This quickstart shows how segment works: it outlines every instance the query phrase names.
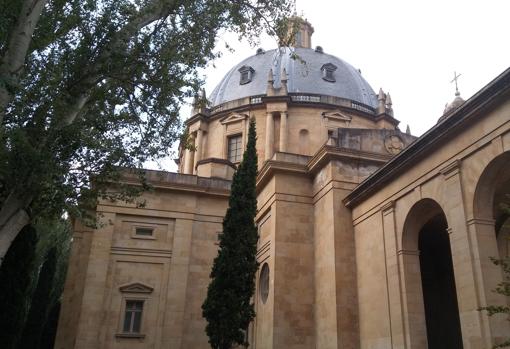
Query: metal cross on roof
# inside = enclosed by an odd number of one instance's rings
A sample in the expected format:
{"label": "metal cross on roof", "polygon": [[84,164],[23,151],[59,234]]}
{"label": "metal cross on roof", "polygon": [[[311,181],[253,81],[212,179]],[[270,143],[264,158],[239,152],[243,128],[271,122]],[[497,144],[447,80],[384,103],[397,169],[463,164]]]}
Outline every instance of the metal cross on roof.
{"label": "metal cross on roof", "polygon": [[451,82],[451,83],[455,82],[456,91],[455,95],[458,96],[460,95],[458,88],[458,78],[463,74],[457,74],[454,70],[454,77],[452,81]]}

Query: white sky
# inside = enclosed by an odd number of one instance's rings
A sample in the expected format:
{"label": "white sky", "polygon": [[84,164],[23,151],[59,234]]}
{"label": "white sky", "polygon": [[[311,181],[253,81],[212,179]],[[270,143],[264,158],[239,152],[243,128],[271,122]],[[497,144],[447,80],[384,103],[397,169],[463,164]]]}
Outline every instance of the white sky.
{"label": "white sky", "polygon": [[[297,10],[311,23],[315,30],[312,39],[312,47],[321,45],[325,52],[337,56],[361,70],[363,76],[377,93],[380,87],[391,94],[395,118],[401,121],[400,129],[404,130],[409,123],[412,134],[419,136],[435,124],[442,114],[445,104],[454,98],[455,86],[451,82],[455,71],[463,75],[459,78],[459,88],[462,97],[466,100],[510,66],[510,0],[463,1],[457,0],[398,1],[394,0],[379,1],[367,0],[333,1],[319,0],[297,0]],[[206,83],[205,88],[208,96],[232,66],[249,56],[255,54],[256,47],[238,41],[235,35],[223,34],[218,43],[218,49],[222,49],[226,41],[235,49],[234,53],[226,52],[204,71]],[[273,38],[262,37],[259,47],[269,50],[277,46]],[[162,161],[163,169],[176,171],[173,161]],[[189,117],[189,107],[183,107],[181,116],[185,119]]]}

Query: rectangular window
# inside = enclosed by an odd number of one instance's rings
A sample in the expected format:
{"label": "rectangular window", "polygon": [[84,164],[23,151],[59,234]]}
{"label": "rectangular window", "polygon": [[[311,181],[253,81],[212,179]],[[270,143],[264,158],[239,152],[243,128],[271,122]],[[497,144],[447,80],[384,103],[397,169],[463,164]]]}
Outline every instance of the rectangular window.
{"label": "rectangular window", "polygon": [[153,228],[141,227],[136,227],[135,231],[135,235],[140,236],[152,236],[153,234]]}
{"label": "rectangular window", "polygon": [[144,302],[140,300],[127,300],[126,303],[125,314],[123,326],[123,333],[140,333],[141,329],[141,324],[143,309]]}
{"label": "rectangular window", "polygon": [[233,163],[237,163],[241,161],[242,157],[242,135],[237,135],[228,138],[228,160],[232,162]]}

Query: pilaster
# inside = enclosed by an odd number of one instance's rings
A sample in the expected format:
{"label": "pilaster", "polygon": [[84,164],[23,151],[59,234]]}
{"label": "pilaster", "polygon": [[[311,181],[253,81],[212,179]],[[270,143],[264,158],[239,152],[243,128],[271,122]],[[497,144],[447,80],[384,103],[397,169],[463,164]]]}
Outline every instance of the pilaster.
{"label": "pilaster", "polygon": [[265,160],[269,160],[273,156],[274,150],[274,124],[273,113],[271,112],[267,112],[266,119],[266,128],[265,149]]}

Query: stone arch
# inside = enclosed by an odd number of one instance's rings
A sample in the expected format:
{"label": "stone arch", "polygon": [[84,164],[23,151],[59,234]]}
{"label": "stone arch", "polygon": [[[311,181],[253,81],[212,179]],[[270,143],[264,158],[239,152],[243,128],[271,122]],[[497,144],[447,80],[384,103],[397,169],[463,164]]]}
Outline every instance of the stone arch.
{"label": "stone arch", "polygon": [[497,156],[489,162],[482,172],[477,183],[474,195],[473,206],[473,221],[477,232],[485,232],[488,234],[495,234],[498,252],[498,256],[491,256],[494,257],[504,258],[510,256],[510,185],[510,150]]}
{"label": "stone arch", "polygon": [[473,209],[474,218],[478,219],[497,220],[498,218],[497,211],[494,206],[494,202],[499,191],[507,189],[510,195],[510,188],[507,187],[510,183],[510,150],[499,155],[490,161],[483,171],[477,183],[474,196]]}
{"label": "stone arch", "polygon": [[420,230],[423,225],[434,216],[438,214],[444,213],[439,203],[433,199],[425,198],[415,203],[409,211],[404,222],[402,238],[402,246],[404,250],[414,251],[418,251],[418,239]]}
{"label": "stone arch", "polygon": [[401,259],[404,280],[403,287],[406,335],[409,347],[422,349],[431,348],[462,348],[462,338],[460,320],[451,249],[446,215],[439,203],[432,199],[426,198],[415,203],[409,211],[404,222],[402,238],[402,248],[399,252]]}
{"label": "stone arch", "polygon": [[[480,306],[493,305],[510,305],[510,300],[493,291],[503,279],[502,269],[491,262],[491,258],[504,258],[509,256],[510,246],[509,240],[510,234],[510,215],[502,208],[502,204],[510,205],[510,151],[506,151],[493,158],[484,168],[477,182],[473,198],[473,219],[469,222],[470,228],[476,239],[476,245],[479,252],[479,273],[481,301]],[[489,326],[489,335],[491,339],[491,344],[498,344],[505,340],[510,329],[506,320],[503,316],[495,315],[486,320]]]}
{"label": "stone arch", "polygon": [[[510,188],[510,150],[499,155],[490,161],[481,174],[476,187],[473,201],[475,224],[479,225],[485,222],[487,226],[492,226],[496,237],[496,242],[498,250],[498,258],[504,258],[510,256]],[[481,227],[477,226],[478,230],[483,230]]]}

